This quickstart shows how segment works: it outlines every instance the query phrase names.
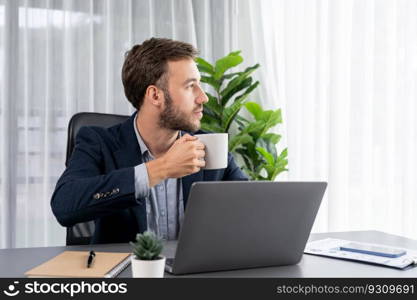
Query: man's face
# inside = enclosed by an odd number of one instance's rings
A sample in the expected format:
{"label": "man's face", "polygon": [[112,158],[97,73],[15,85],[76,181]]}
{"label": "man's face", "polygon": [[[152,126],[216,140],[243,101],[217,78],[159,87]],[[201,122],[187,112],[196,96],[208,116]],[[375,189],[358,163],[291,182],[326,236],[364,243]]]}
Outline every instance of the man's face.
{"label": "man's face", "polygon": [[200,85],[200,74],[195,63],[192,59],[185,59],[181,60],[168,62],[167,86],[163,90],[165,100],[163,110],[160,115],[159,124],[161,127],[175,130],[182,130],[192,132],[197,131],[200,127],[200,122],[203,115],[203,104],[208,101],[207,95],[205,94]]}

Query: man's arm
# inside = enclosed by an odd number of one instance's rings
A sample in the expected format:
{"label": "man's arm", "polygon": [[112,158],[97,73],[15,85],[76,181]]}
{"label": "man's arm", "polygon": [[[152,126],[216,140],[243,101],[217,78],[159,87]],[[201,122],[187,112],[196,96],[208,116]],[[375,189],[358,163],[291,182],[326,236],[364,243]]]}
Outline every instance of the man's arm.
{"label": "man's arm", "polygon": [[58,181],[54,192],[52,196],[51,203],[52,210],[59,223],[64,226],[71,226],[77,223],[93,220],[112,213],[118,209],[124,209],[138,204],[140,200],[135,197],[135,181],[134,167],[124,168],[112,171],[103,175],[103,158],[97,133],[91,128],[85,127],[80,129],[76,139],[76,146],[69,162],[68,166]]}
{"label": "man's arm", "polygon": [[197,172],[206,164],[198,158],[204,157],[204,145],[191,136],[186,135],[176,141],[166,154],[159,158],[137,166],[119,169],[103,174],[103,160],[99,137],[93,129],[86,127],[80,129],[76,139],[76,146],[70,160],[67,168],[59,179],[51,200],[52,210],[59,223],[64,226],[71,226],[77,223],[93,220],[113,213],[118,209],[125,209],[139,204],[149,194],[150,188],[167,178],[179,178]]}

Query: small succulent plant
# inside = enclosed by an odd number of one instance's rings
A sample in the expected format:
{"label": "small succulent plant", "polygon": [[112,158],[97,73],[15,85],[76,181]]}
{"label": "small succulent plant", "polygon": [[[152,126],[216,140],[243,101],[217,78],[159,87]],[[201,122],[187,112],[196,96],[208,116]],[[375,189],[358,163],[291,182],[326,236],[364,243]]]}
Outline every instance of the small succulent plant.
{"label": "small succulent plant", "polygon": [[146,231],[142,234],[137,234],[136,238],[136,242],[130,242],[130,244],[133,248],[133,252],[137,259],[144,260],[155,260],[159,259],[162,251],[163,247],[162,241],[155,236],[154,232]]}

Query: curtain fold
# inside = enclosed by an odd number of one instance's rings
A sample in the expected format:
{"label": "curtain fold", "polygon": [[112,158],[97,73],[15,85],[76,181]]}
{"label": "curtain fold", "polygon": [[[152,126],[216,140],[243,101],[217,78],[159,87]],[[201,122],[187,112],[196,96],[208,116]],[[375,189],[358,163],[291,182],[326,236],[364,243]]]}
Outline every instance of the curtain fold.
{"label": "curtain fold", "polygon": [[63,245],[65,240],[65,229],[59,225],[52,214],[49,202],[58,177],[63,171],[66,151],[67,125],[71,116],[80,111],[90,111],[121,114],[131,114],[134,110],[124,96],[121,78],[121,68],[125,53],[134,44],[140,43],[153,36],[177,39],[197,45],[202,44],[201,55],[215,60],[230,50],[231,29],[229,8],[233,5],[232,1],[155,0],[0,0],[0,112],[1,132],[0,159],[0,248]]}
{"label": "curtain fold", "polygon": [[[264,61],[260,76],[273,77],[271,70],[275,70],[278,78],[274,79],[277,89],[271,96],[265,96],[265,90],[274,90],[274,84],[263,87],[259,101],[272,107],[282,107],[284,111],[284,131],[289,151],[289,172],[278,179],[303,180],[325,180],[330,183],[313,230],[317,231],[380,230],[413,238],[417,237],[416,168],[416,120],[415,112],[417,73],[417,56],[416,23],[417,3],[411,0],[394,1],[356,0],[303,0],[287,1],[261,1],[262,19],[273,32],[274,38],[261,39],[268,36],[268,29],[256,31],[259,36],[252,37],[252,49],[264,44],[265,49],[274,47],[275,58],[266,55],[255,58]],[[252,20],[246,26],[258,26]]]}

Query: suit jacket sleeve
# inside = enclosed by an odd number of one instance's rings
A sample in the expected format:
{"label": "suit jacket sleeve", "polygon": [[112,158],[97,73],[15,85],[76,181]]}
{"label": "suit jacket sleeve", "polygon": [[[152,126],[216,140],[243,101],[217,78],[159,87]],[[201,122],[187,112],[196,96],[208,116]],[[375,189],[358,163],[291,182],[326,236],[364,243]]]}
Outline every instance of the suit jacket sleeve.
{"label": "suit jacket sleeve", "polygon": [[112,213],[118,209],[124,209],[139,204],[140,200],[135,197],[134,167],[118,169],[105,174],[103,170],[103,157],[101,149],[100,140],[97,133],[93,129],[86,127],[82,127],[77,135],[75,148],[70,160],[68,166],[58,181],[54,192],[52,196],[51,203],[52,210],[60,224],[64,226],[72,226],[77,223],[84,222],[96,219]]}
{"label": "suit jacket sleeve", "polygon": [[238,167],[231,153],[228,153],[228,166],[225,171],[222,180],[227,181],[246,181],[249,179],[248,178],[244,172]]}

